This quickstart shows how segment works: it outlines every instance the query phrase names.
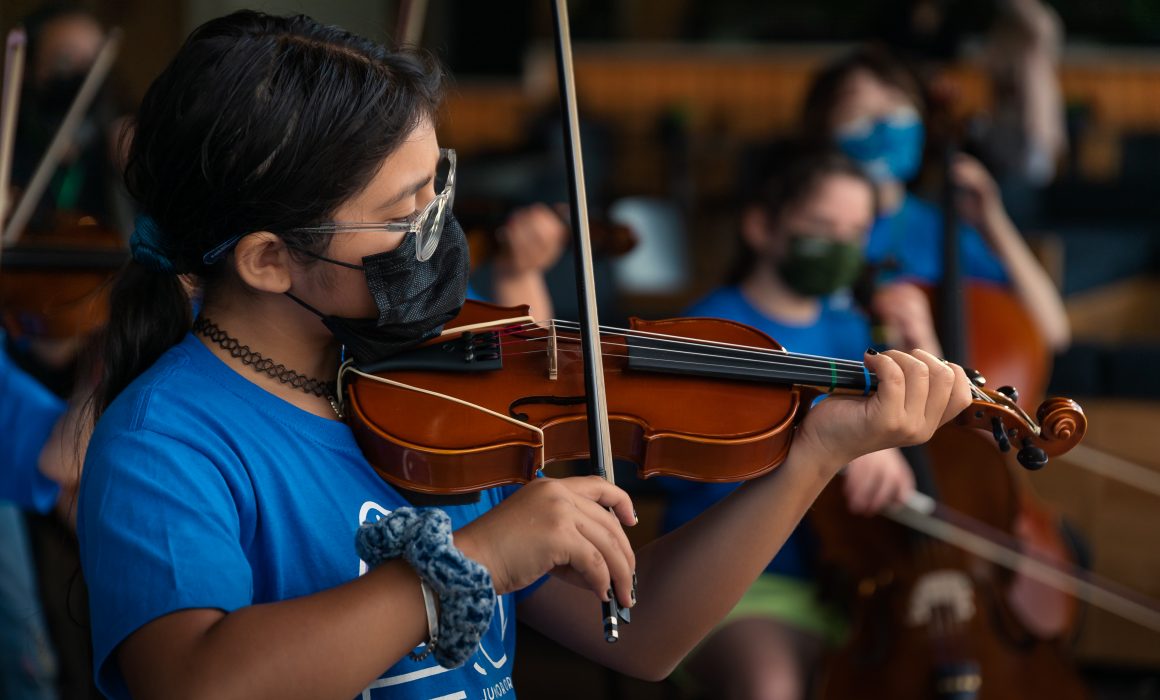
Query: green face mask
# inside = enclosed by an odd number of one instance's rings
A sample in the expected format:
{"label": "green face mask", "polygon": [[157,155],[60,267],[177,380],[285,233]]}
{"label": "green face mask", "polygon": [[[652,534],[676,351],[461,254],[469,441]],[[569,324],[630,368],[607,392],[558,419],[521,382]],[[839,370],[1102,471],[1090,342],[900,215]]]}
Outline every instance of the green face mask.
{"label": "green face mask", "polygon": [[787,255],[776,265],[777,272],[791,289],[805,296],[827,296],[854,283],[858,276],[863,263],[862,247],[857,243],[839,242],[825,237],[802,235],[791,235]]}

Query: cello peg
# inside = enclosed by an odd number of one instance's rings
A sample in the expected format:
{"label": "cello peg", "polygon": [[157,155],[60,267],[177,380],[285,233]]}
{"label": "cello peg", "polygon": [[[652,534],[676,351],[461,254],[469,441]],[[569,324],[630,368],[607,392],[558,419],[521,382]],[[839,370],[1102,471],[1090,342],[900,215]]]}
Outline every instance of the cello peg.
{"label": "cello peg", "polygon": [[1041,448],[1034,445],[1030,438],[1024,438],[1021,449],[1017,452],[1017,459],[1021,466],[1029,470],[1034,471],[1038,470],[1044,467],[1048,461],[1048,457],[1045,451]]}
{"label": "cello peg", "polygon": [[1018,403],[1019,399],[1019,393],[1017,388],[1005,385],[998,388],[997,392],[1006,396],[1014,403]]}

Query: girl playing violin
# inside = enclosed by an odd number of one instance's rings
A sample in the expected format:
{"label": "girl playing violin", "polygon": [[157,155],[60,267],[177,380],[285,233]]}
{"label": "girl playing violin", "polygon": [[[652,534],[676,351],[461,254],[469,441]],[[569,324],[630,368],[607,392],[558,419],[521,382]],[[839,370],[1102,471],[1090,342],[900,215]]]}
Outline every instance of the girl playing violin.
{"label": "girl playing violin", "polygon": [[[637,521],[627,494],[597,478],[538,479],[526,486],[485,490],[474,503],[417,510],[374,473],[334,409],[334,380],[341,352],[363,360],[422,340],[458,311],[467,281],[463,234],[450,212],[455,180],[454,152],[440,149],[433,126],[442,75],[431,63],[310,20],[240,12],[200,26],[150,88],[140,107],[126,171],[127,184],[143,213],[133,237],[133,259],[115,285],[97,408],[101,415],[86,457],[78,517],[84,571],[90,588],[97,683],[109,697],[479,697],[483,690],[510,689],[516,615],[545,634],[612,668],[643,678],[662,679],[738,600],[834,473],[863,453],[923,440],[970,401],[963,371],[923,352],[866,354],[881,388],[873,397],[824,400],[802,424],[786,461],[679,530],[634,553],[621,529]],[[617,645],[606,644],[593,617],[596,596],[632,608],[633,622]],[[194,276],[205,296],[194,319],[182,277]]]}
{"label": "girl playing violin", "polygon": [[[689,309],[688,316],[719,317],[741,322],[765,332],[793,352],[858,360],[873,341],[868,317],[852,305],[848,290],[862,271],[864,249],[876,212],[874,185],[860,167],[840,153],[824,150],[789,153],[760,187],[741,219],[742,248],[732,283],[715,291]],[[803,524],[789,538],[727,619],[692,655],[686,669],[717,698],[804,698],[824,640],[840,625],[831,612],[817,601],[812,580],[810,533]],[[898,448],[861,455],[844,468],[844,489],[851,512],[868,515],[906,499],[914,489],[914,476]],[[920,289],[901,281],[881,288],[875,299],[893,346],[939,352],[927,301]],[[674,530],[732,492],[738,484],[705,484],[667,479],[663,482],[670,499],[665,521],[665,531]]]}
{"label": "girl playing violin", "polygon": [[[905,184],[917,175],[924,147],[923,100],[916,78],[889,54],[875,49],[861,49],[833,63],[818,74],[807,93],[802,122],[805,137],[818,145],[835,145],[863,166],[876,185],[880,210],[865,251],[868,261],[884,266],[894,276],[930,283],[941,279],[941,212],[933,205],[907,192]],[[1008,216],[994,179],[976,159],[960,153],[952,164],[951,174],[957,194],[962,263],[965,277],[1010,286],[1050,348],[1061,352],[1070,342],[1069,323],[1058,291]]]}

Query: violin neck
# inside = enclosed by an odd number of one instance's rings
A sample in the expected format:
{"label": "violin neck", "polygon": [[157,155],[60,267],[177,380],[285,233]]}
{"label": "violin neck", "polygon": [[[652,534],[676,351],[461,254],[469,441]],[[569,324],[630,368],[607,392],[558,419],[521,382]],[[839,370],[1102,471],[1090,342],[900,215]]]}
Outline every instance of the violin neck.
{"label": "violin neck", "polygon": [[878,379],[859,362],[754,348],[695,342],[683,339],[629,335],[627,339],[628,367],[633,370],[659,372],[813,388],[828,393],[848,393],[867,394],[876,390]]}

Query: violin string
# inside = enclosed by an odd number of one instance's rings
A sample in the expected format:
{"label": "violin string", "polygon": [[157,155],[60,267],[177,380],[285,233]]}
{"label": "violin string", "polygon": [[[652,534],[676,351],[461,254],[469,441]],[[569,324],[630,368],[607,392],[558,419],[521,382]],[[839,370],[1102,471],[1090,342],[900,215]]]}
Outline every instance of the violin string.
{"label": "violin string", "polygon": [[[778,363],[771,360],[744,360],[751,363],[771,364],[792,372],[796,369],[803,377],[822,380],[820,385],[827,385],[831,376],[857,383],[864,383],[865,375],[862,363],[855,363],[860,367],[857,371],[836,368],[832,371],[827,367]],[[736,365],[668,359],[670,363],[687,365],[694,367],[736,369]],[[522,344],[536,343],[549,340],[550,336],[543,336],[499,343],[503,347],[510,347]],[[666,350],[662,352],[691,354],[700,357],[734,360],[740,359],[729,356],[693,353],[687,351]],[[970,388],[974,399],[989,403],[995,403],[992,399],[972,384]],[[545,348],[530,351],[516,352],[505,352],[506,355],[544,354]],[[601,346],[628,348],[627,344],[602,341]],[[580,352],[574,348],[557,348],[557,352]],[[557,337],[558,341],[579,342],[575,339]],[[806,375],[810,371],[818,371],[817,375]],[[601,353],[605,356],[613,356],[613,353]]]}
{"label": "violin string", "polygon": [[[854,360],[827,357],[744,345],[713,341],[700,341],[681,336],[675,336],[647,331],[601,326],[601,331],[606,331],[610,334],[642,339],[660,340],[677,345],[689,345],[699,348],[715,348],[726,349],[748,354],[815,360],[828,363],[832,362],[842,365],[861,367],[862,363]],[[502,334],[518,333],[522,329],[537,328],[551,334],[550,326],[540,323],[527,323],[505,328]],[[558,320],[551,322],[558,328],[579,332],[579,324],[569,321]]]}
{"label": "violin string", "polygon": [[[789,356],[784,359],[768,359],[762,360],[739,358],[734,356],[709,353],[703,353],[659,347],[649,347],[644,350],[666,355],[673,354],[690,355],[703,358],[737,361],[760,365],[768,365],[772,367],[806,368],[823,372],[828,376],[831,372],[830,361],[826,360],[824,364],[804,364],[785,361],[798,359],[793,356]],[[850,377],[864,378],[863,363],[852,363],[857,367],[835,368],[838,372]],[[525,342],[530,343],[550,340],[551,336],[536,336],[524,338],[518,341],[508,341],[500,343],[501,347],[511,347]],[[627,343],[616,343],[609,340],[602,340],[601,345],[607,347],[615,347],[632,348]],[[567,343],[578,343],[578,339],[557,337],[558,342]]]}
{"label": "violin string", "polygon": [[[842,379],[864,385],[866,375],[863,371],[853,372],[848,370],[836,369],[832,371],[828,368],[788,363],[777,363],[765,361],[760,364],[766,364],[799,377],[817,380],[823,385],[831,383],[831,379]],[[682,360],[666,357],[665,361],[670,364],[678,364],[693,367],[729,369],[736,370],[738,365],[709,362],[699,360]],[[690,354],[700,358],[731,360],[738,360],[728,356],[702,355],[685,351],[666,351],[666,355],[668,352]],[[558,348],[558,352],[579,352],[579,348]],[[628,346],[604,341],[601,346],[626,347]],[[540,354],[544,350],[537,350],[529,353],[511,353],[514,354]],[[612,352],[601,354],[611,356]],[[745,362],[757,362],[751,360]]]}
{"label": "violin string", "polygon": [[[817,380],[821,386],[830,384],[831,376],[830,372],[810,374],[810,368],[798,369],[788,368],[786,379],[799,378],[805,380]],[[688,360],[666,359],[666,363],[683,365],[693,368],[707,368],[736,369],[735,365]],[[849,375],[841,378],[852,380],[856,379],[860,382],[864,379],[864,375],[860,372],[855,375]],[[581,352],[580,348],[562,348],[558,352],[575,354]],[[527,352],[511,353],[512,355],[543,354],[542,350]]]}
{"label": "violin string", "polygon": [[[648,331],[601,326],[601,330],[628,337],[661,340],[671,344],[684,345],[691,345],[697,347],[712,347],[765,356],[785,356],[803,359],[809,359],[851,365],[862,365],[857,361],[792,352],[785,350],[779,350],[715,341],[706,341]],[[569,321],[556,321],[556,325],[571,330],[578,330],[578,325]]]}

